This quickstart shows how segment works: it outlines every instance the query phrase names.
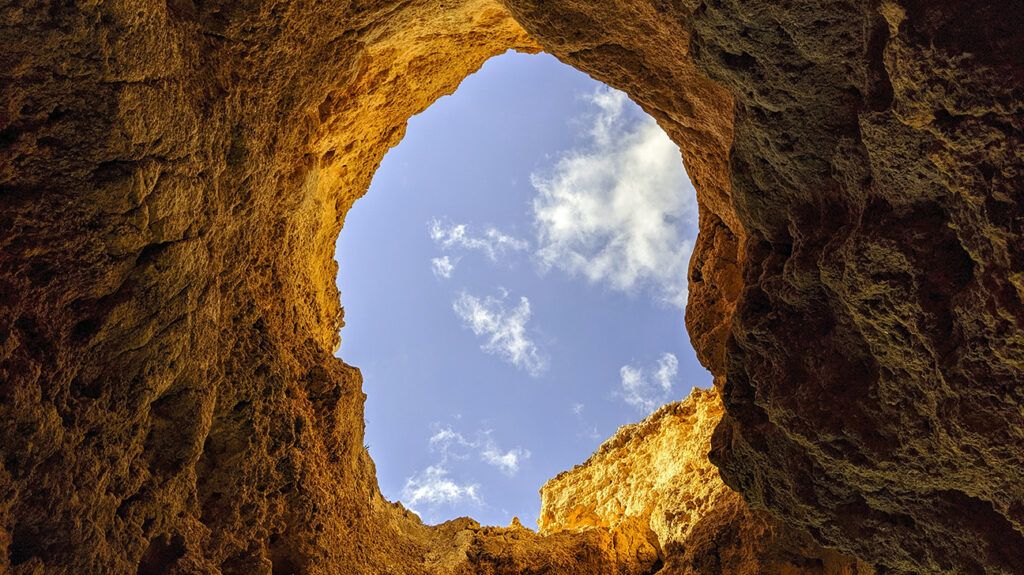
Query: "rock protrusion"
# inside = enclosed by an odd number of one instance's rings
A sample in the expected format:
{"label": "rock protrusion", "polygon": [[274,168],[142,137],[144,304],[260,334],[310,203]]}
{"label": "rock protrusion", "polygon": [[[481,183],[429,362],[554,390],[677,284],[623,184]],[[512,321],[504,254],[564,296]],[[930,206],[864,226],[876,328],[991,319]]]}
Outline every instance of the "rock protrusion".
{"label": "rock protrusion", "polygon": [[539,524],[541,533],[586,532],[593,529],[646,528],[656,537],[664,574],[774,574],[867,575],[875,572],[867,565],[817,545],[808,534],[782,524],[763,511],[751,510],[738,494],[726,487],[707,457],[713,431],[724,411],[716,390],[694,389],[686,400],[665,405],[639,423],[621,427],[589,460],[547,482],[541,490],[542,506]]}

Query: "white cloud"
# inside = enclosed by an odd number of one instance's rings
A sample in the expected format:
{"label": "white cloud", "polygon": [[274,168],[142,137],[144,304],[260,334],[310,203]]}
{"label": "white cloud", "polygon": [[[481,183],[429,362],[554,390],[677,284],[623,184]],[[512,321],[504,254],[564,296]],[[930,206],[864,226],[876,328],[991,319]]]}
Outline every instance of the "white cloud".
{"label": "white cloud", "polygon": [[467,450],[474,449],[478,446],[479,442],[467,440],[462,434],[454,430],[450,427],[441,427],[434,435],[430,437],[429,442],[431,449],[442,452],[442,463],[448,462],[449,457],[456,459],[465,459],[468,455]]}
{"label": "white cloud", "polygon": [[624,393],[625,400],[630,404],[636,406],[645,407],[649,403],[642,394],[642,390],[647,384],[643,376],[642,370],[629,365],[625,365],[620,368],[621,385]]}
{"label": "white cloud", "polygon": [[622,366],[620,371],[622,395],[625,401],[630,405],[644,411],[652,411],[667,401],[674,380],[678,372],[678,361],[675,355],[665,352],[658,360],[651,379],[647,377],[644,369],[629,365]]}
{"label": "white cloud", "polygon": [[576,436],[584,438],[591,440],[601,438],[596,426],[589,422],[584,414],[585,404],[577,402],[571,405],[571,410],[577,421],[577,426],[578,430]]}
{"label": "white cloud", "polygon": [[658,366],[654,376],[655,381],[659,384],[663,391],[668,392],[671,388],[673,380],[678,372],[678,361],[675,355],[670,353],[663,353],[658,362]]}
{"label": "white cloud", "polygon": [[535,376],[543,372],[547,365],[547,360],[527,332],[527,324],[531,316],[531,310],[528,298],[521,297],[518,306],[507,310],[504,303],[505,295],[501,298],[487,297],[482,300],[463,291],[453,303],[453,310],[477,336],[483,336],[487,340],[481,345],[481,349],[488,353],[494,354]]}
{"label": "white cloud", "polygon": [[538,256],[543,269],[555,267],[624,292],[634,292],[641,287],[651,289],[660,299],[681,308],[686,302],[686,272],[696,233],[697,207],[678,149],[650,117],[627,114],[628,99],[622,91],[607,90],[595,92],[589,99],[598,111],[590,118],[589,145],[566,152],[547,174],[531,174],[531,181],[538,193],[532,205],[538,233]]}
{"label": "white cloud", "polygon": [[496,467],[507,475],[513,476],[518,472],[521,461],[529,458],[531,454],[528,450],[517,447],[503,452],[492,439],[488,437],[481,452],[481,458],[488,464]]}
{"label": "white cloud", "polygon": [[497,261],[498,257],[509,251],[522,251],[529,248],[528,242],[503,233],[492,227],[487,228],[482,236],[475,236],[468,234],[466,224],[455,224],[446,226],[436,219],[431,222],[430,231],[431,238],[444,250],[460,249],[481,251],[492,261]]}
{"label": "white cloud", "polygon": [[444,257],[433,258],[431,261],[432,270],[435,276],[441,279],[450,279],[457,263],[457,261],[453,262],[449,256],[442,256]]}
{"label": "white cloud", "polygon": [[518,471],[521,462],[531,456],[530,450],[519,447],[503,451],[493,439],[490,430],[484,431],[477,431],[475,435],[476,439],[470,440],[462,433],[449,426],[438,426],[436,431],[429,439],[431,450],[440,451],[442,455],[440,466],[448,463],[450,459],[465,460],[471,452],[477,451],[482,461],[497,468],[507,475],[514,476]]}
{"label": "white cloud", "polygon": [[439,445],[443,451],[445,449],[453,443],[460,445],[469,445],[462,434],[451,429],[451,427],[441,427],[435,434],[430,437],[429,442],[431,446]]}
{"label": "white cloud", "polygon": [[402,491],[401,500],[411,509],[424,504],[433,507],[443,504],[456,504],[468,502],[480,504],[483,499],[479,496],[479,484],[460,484],[449,478],[449,470],[443,465],[439,464],[430,466],[421,472],[408,478]]}
{"label": "white cloud", "polygon": [[503,451],[490,435],[491,431],[477,431],[473,440],[467,439],[466,435],[448,426],[434,425],[435,431],[428,439],[431,450],[441,452],[440,460],[406,479],[400,498],[407,508],[419,513],[424,509],[433,515],[442,505],[455,506],[468,504],[484,505],[480,484],[475,482],[460,482],[452,478],[452,465],[461,465],[465,470],[465,460],[475,452],[483,462],[496,468],[509,477],[517,475],[523,461],[531,456],[529,451],[520,447]]}

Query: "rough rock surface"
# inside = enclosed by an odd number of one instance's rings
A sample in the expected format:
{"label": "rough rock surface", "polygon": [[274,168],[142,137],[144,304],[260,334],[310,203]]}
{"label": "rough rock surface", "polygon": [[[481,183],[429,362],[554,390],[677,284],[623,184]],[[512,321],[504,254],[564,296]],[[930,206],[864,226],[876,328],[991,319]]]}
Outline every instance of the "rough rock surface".
{"label": "rough rock surface", "polygon": [[332,250],[346,210],[365,190],[382,155],[401,139],[406,119],[455,87],[488,58],[509,48],[537,49],[501,7],[488,1],[378,3],[127,1],[0,3],[0,188],[0,451],[0,572],[129,573],[424,573],[423,557],[435,542],[381,498],[362,439],[364,398],[358,371],[335,359],[341,316]]}
{"label": "rough rock surface", "polygon": [[[701,360],[714,373],[727,410],[711,453],[726,482],[756,507],[770,509],[828,545],[896,572],[1021,573],[1024,567],[1024,171],[1024,14],[1014,2],[829,1],[781,2],[734,0],[634,3],[508,0],[513,15],[546,49],[626,90],[657,117],[681,147],[702,204],[701,232],[691,265],[687,325]],[[731,110],[717,97],[724,91],[732,100]],[[671,42],[686,35],[687,47]],[[705,154],[688,146],[698,140]]]}
{"label": "rough rock surface", "polygon": [[708,7],[693,23],[705,68],[737,95],[731,165],[734,205],[746,231],[742,292],[733,315],[722,391],[728,413],[716,436],[713,458],[729,484],[755,504],[781,512],[786,520],[806,526],[823,542],[898,572],[1021,573],[1024,569],[1024,421],[1024,227],[1024,152],[1020,149],[1024,115],[1024,13],[1007,2],[916,2],[825,3],[810,14],[807,6],[782,4],[761,10],[735,1]]}
{"label": "rough rock surface", "polygon": [[517,0],[290,1],[147,0],[0,2],[0,529],[0,571],[74,573],[314,573],[541,572],[632,572],[651,567],[650,543],[634,530],[570,532],[543,539],[519,528],[480,528],[467,521],[431,529],[380,497],[362,438],[362,396],[359,372],[334,358],[341,318],[331,250],[347,209],[362,194],[385,151],[400,140],[407,121],[488,59],[509,48],[546,51],[632,95],[679,144],[701,204],[700,236],[691,265],[687,324],[701,360],[713,371],[726,411],[711,453],[728,486],[816,540],[894,572],[1019,573],[1024,562],[1024,159],[1024,11],[1013,1]]}
{"label": "rough rock surface", "polygon": [[695,389],[686,400],[666,405],[639,423],[623,427],[587,461],[547,482],[541,490],[542,505],[539,523],[540,533],[584,532],[597,528],[618,528],[628,525],[646,528],[655,536],[661,552],[662,574],[693,575],[711,573],[742,575],[802,574],[867,575],[874,573],[870,566],[821,548],[808,535],[787,528],[764,512],[751,511],[739,495],[726,487],[707,457],[712,433],[724,413],[717,391]]}

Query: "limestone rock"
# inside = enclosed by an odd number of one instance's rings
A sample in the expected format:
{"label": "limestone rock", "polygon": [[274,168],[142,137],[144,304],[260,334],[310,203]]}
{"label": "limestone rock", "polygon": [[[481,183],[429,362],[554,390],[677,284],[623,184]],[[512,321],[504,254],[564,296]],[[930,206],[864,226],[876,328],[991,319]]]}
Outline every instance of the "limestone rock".
{"label": "limestone rock", "polygon": [[707,457],[711,436],[724,411],[716,391],[695,389],[686,400],[664,406],[639,423],[623,427],[587,461],[547,482],[542,489],[540,533],[586,532],[596,527],[614,529],[629,524],[646,526],[656,537],[664,567],[661,573],[695,574],[726,573],[738,575],[773,574],[837,574],[868,575],[875,571],[853,559],[818,547],[806,533],[788,528],[765,513],[750,510],[739,495],[727,488]]}
{"label": "limestone rock", "polygon": [[[1010,0],[812,0],[797,2],[758,0],[415,0],[401,1],[143,0],[0,2],[0,520],[0,570],[16,573],[444,573],[459,569],[638,572],[650,558],[647,529],[720,548],[785,527],[890,572],[1019,573],[1024,560],[1024,178],[1024,11]],[[361,377],[358,370],[333,357],[342,320],[332,249],[348,208],[363,193],[384,153],[401,139],[407,119],[447,92],[490,57],[509,49],[546,51],[631,95],[676,141],[699,193],[700,233],[691,263],[687,328],[725,403],[710,455],[728,486],[743,494],[690,527],[667,519],[539,536],[517,528],[429,527],[380,496],[363,438]],[[680,565],[710,574],[732,567],[685,548]],[[757,525],[744,517],[765,511],[782,523]],[[824,565],[808,550],[806,569]]]}
{"label": "limestone rock", "polygon": [[516,19],[548,50],[624,89],[657,117],[682,150],[702,203],[700,232],[691,265],[687,324],[699,358],[713,373],[727,409],[710,454],[726,482],[757,508],[769,508],[787,523],[807,529],[817,541],[895,572],[1019,573],[1024,562],[1024,338],[1024,153],[1024,14],[1014,2],[841,1],[779,2],[740,0],[635,3],[573,0],[507,0]]}

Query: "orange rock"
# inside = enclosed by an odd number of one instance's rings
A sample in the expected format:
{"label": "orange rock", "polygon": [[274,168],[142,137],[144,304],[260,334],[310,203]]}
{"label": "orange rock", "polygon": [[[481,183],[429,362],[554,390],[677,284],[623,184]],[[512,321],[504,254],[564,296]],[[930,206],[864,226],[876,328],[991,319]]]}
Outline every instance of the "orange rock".
{"label": "orange rock", "polygon": [[[0,5],[0,539],[0,572],[27,573],[640,573],[659,567],[723,574],[747,567],[818,572],[852,564],[818,542],[893,572],[1019,573],[1024,560],[1024,244],[1023,233],[1024,13],[1012,1],[825,1],[415,0],[404,2],[113,0],[105,2],[10,2]],[[332,251],[346,212],[367,187],[385,151],[401,139],[406,122],[494,55],[509,49],[547,52],[630,94],[677,142],[699,195],[700,233],[691,266],[687,324],[700,360],[712,371],[725,408],[710,451],[725,481],[764,515],[724,489],[674,490],[641,473],[618,494],[586,487],[593,504],[576,513],[551,498],[551,510],[574,528],[543,536],[518,527],[483,528],[466,519],[432,529],[380,496],[364,440],[360,372],[333,357],[342,320]],[[629,447],[594,456],[629,461]]]}
{"label": "orange rock", "polygon": [[589,460],[547,482],[542,489],[540,533],[585,532],[598,528],[649,530],[656,538],[664,573],[693,574],[708,573],[751,574],[869,574],[875,571],[849,557],[822,549],[805,533],[787,527],[765,513],[750,510],[739,495],[727,488],[707,458],[712,432],[724,413],[717,392],[695,389],[686,400],[664,406],[639,423],[621,427]]}

